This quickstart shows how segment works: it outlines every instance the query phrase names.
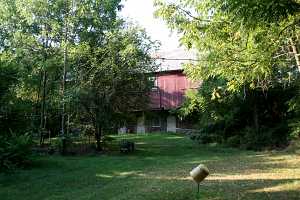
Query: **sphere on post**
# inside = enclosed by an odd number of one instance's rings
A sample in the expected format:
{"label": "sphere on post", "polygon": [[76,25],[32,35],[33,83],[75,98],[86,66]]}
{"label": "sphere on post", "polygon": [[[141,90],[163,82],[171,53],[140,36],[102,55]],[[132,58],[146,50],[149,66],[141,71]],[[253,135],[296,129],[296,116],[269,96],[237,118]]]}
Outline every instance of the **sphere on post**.
{"label": "sphere on post", "polygon": [[207,167],[205,165],[201,164],[199,165],[190,172],[190,176],[192,177],[195,182],[199,184],[201,182],[209,175],[209,171]]}

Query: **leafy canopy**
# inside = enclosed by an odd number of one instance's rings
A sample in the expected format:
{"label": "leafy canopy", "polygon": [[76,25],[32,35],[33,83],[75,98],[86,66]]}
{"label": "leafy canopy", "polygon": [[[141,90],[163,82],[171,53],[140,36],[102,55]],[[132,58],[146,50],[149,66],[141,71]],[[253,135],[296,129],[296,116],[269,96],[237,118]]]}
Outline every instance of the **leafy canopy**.
{"label": "leafy canopy", "polygon": [[[184,46],[198,50],[199,54],[199,61],[196,65],[192,65],[187,66],[185,71],[192,79],[203,80],[216,77],[221,77],[227,81],[227,90],[234,92],[240,91],[246,85],[250,85],[251,88],[267,88],[272,86],[266,83],[271,81],[275,67],[280,70],[289,66],[291,72],[295,63],[288,48],[289,40],[298,34],[300,4],[296,1],[290,0],[287,1],[283,0],[278,1],[270,0],[247,1],[241,0],[212,1],[208,0],[199,1],[183,0],[176,3],[171,3],[161,0],[157,0],[156,3],[157,8],[156,15],[164,19],[168,24],[170,28],[181,33],[181,41]],[[284,76],[289,76],[285,72]]]}

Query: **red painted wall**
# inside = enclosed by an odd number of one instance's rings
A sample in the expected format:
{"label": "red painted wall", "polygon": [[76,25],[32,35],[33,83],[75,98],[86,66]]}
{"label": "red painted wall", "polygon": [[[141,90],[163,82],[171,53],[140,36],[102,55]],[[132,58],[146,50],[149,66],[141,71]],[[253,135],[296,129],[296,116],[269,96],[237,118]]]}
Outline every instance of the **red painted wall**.
{"label": "red painted wall", "polygon": [[186,90],[190,89],[194,89],[198,87],[200,83],[194,83],[187,79],[186,75],[184,75],[182,71],[170,71],[168,72],[162,72],[156,73],[157,85],[158,86],[157,90],[153,90],[150,94],[151,103],[150,105],[152,109],[164,109],[166,110],[179,107],[183,102],[184,101],[184,97]]}

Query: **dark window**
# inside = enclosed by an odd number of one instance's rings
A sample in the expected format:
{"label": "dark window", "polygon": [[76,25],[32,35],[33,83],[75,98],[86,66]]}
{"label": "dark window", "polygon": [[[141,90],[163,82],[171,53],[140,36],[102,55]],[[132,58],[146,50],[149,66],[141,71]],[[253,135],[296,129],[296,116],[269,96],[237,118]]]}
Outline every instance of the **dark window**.
{"label": "dark window", "polygon": [[154,127],[160,127],[161,126],[160,119],[159,117],[155,117],[157,118],[152,118],[151,122],[151,126]]}

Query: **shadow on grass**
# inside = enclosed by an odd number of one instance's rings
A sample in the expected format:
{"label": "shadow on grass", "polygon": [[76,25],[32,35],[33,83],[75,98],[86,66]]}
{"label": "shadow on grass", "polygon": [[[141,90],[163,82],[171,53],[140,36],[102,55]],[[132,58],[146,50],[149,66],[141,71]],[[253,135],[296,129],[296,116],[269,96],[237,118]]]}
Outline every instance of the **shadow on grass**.
{"label": "shadow on grass", "polygon": [[[205,180],[200,187],[200,199],[222,199],[227,200],[238,199],[267,200],[271,199],[290,200],[298,200],[300,195],[299,186],[295,186],[295,184],[299,184],[299,179],[288,179],[272,180],[268,179],[248,180],[238,179],[240,180]],[[130,191],[124,191],[123,188],[127,186],[133,187],[136,198],[132,199],[139,199],[143,196],[146,199],[183,200],[195,199],[196,191],[196,184],[191,180],[165,176],[152,176],[136,171],[134,171],[120,173],[116,172],[113,176],[108,176],[99,174],[95,177],[107,180],[102,182],[108,182],[111,186],[105,185],[105,187],[112,187],[112,185],[118,186],[116,192],[122,196],[130,197]]]}
{"label": "shadow on grass", "polygon": [[279,154],[247,152],[224,148],[194,145],[190,140],[174,135],[153,135],[149,136],[134,136],[128,137],[137,143],[137,151],[132,154],[122,154],[115,152],[111,155],[64,157],[56,156],[39,158],[35,169],[22,171],[10,176],[0,176],[0,192],[1,200],[12,199],[43,199],[45,193],[49,194],[48,199],[88,199],[121,200],[125,199],[138,200],[195,200],[196,188],[194,183],[188,176],[191,169],[200,163],[206,164],[212,174],[202,183],[200,197],[207,200],[226,199],[231,200],[240,199],[265,200],[269,199],[290,200],[299,199],[300,193],[299,183],[300,171],[296,168],[300,163],[299,159],[287,154]]}

